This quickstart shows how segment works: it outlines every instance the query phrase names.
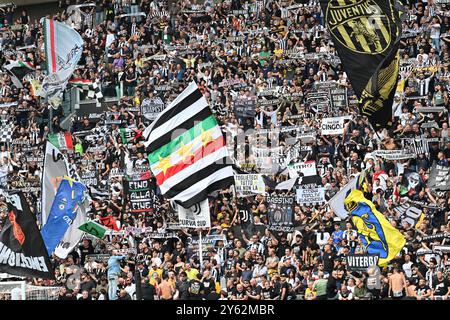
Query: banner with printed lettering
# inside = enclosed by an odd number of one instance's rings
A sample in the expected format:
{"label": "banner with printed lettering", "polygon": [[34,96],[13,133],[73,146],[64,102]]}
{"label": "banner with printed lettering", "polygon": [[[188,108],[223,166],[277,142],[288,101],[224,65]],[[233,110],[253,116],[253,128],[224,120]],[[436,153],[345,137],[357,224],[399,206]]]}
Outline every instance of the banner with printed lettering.
{"label": "banner with printed lettering", "polygon": [[348,118],[346,117],[334,117],[330,118],[323,118],[321,124],[321,131],[322,135],[343,135],[344,133],[344,121]]}
{"label": "banner with printed lettering", "polygon": [[237,195],[243,197],[256,194],[265,194],[265,184],[261,174],[235,174],[234,179],[235,177],[235,188]]}
{"label": "banner with printed lettering", "polygon": [[284,232],[288,233],[294,231],[294,221],[295,217],[294,212],[294,197],[290,196],[267,196],[266,200],[268,204],[268,208],[269,230],[276,232]]}
{"label": "banner with printed lettering", "polygon": [[418,206],[416,206],[410,203],[404,203],[393,208],[394,212],[396,212],[396,216],[400,219],[402,226],[404,223],[408,223],[411,228],[419,228],[421,224],[425,217],[425,215],[422,209]]}
{"label": "banner with printed lettering", "polygon": [[186,253],[188,258],[193,258],[199,255],[200,244],[202,246],[203,258],[208,258],[209,249],[214,248],[217,250],[219,247],[219,241],[223,242],[226,246],[227,242],[226,236],[223,234],[218,235],[207,235],[202,237],[201,242],[199,236],[195,236],[189,237],[187,239]]}
{"label": "banner with printed lettering", "polygon": [[362,272],[366,272],[369,267],[378,265],[379,255],[373,254],[350,254],[346,256],[346,264],[349,270],[352,271]]}
{"label": "banner with printed lettering", "polygon": [[253,118],[255,115],[255,109],[257,98],[256,96],[253,96],[249,98],[244,98],[236,99],[234,102],[234,112],[236,116],[237,117],[241,119],[248,118]]}
{"label": "banner with printed lettering", "polygon": [[9,274],[14,275],[33,278],[55,279],[54,273],[52,269],[52,264],[47,253],[44,242],[35,221],[35,217],[32,213],[25,197],[22,192],[16,192],[2,195],[6,197],[5,218],[2,222],[2,227],[0,231],[0,272],[5,272]]}
{"label": "banner with printed lettering", "polygon": [[256,166],[257,166],[261,173],[268,174],[272,174],[277,172],[280,165],[283,165],[285,160],[284,150],[283,147],[265,148],[259,148],[253,147],[252,150],[253,154],[255,157]]}
{"label": "banner with printed lettering", "polygon": [[446,191],[450,190],[450,167],[447,167],[439,165],[434,164],[432,168],[431,169],[429,178],[428,183],[429,188],[433,190]]}
{"label": "banner with printed lettering", "polygon": [[315,161],[312,160],[310,161],[295,163],[288,164],[289,176],[291,179],[294,178],[299,177],[298,185],[314,184],[318,182],[318,178],[316,165]]}
{"label": "banner with printed lettering", "polygon": [[139,176],[126,176],[124,180],[124,186],[126,197],[131,207],[131,212],[136,213],[143,212],[147,212],[152,213],[154,210],[153,204],[155,195],[156,184],[154,178],[150,178],[150,174],[149,173]]}
{"label": "banner with printed lettering", "polygon": [[337,110],[342,109],[348,106],[347,88],[336,88],[331,90],[331,100],[333,108],[333,110]]}
{"label": "banner with printed lettering", "polygon": [[414,155],[415,158],[419,154],[424,153],[428,154],[429,152],[429,148],[427,139],[423,136],[422,136],[418,138],[410,138],[402,139],[402,150],[404,150],[409,154]]}
{"label": "banner with printed lettering", "polygon": [[165,109],[165,105],[163,101],[162,101],[160,97],[155,97],[157,98],[147,98],[143,100],[140,107],[141,107],[141,111],[145,118],[152,121],[156,119],[161,112]]}
{"label": "banner with printed lettering", "polygon": [[411,150],[374,150],[372,153],[373,156],[380,157],[387,160],[401,160],[413,158],[416,158],[417,156],[416,154],[411,152]]}
{"label": "banner with printed lettering", "polygon": [[99,184],[99,178],[98,173],[95,169],[94,171],[81,171],[80,174],[80,179],[82,183],[88,187],[92,187],[91,186],[97,187]]}
{"label": "banner with printed lettering", "polygon": [[196,204],[189,208],[185,208],[177,204],[173,201],[171,201],[171,206],[178,215],[178,220],[180,228],[210,228],[211,224],[209,204],[208,199]]}
{"label": "banner with printed lettering", "polygon": [[296,191],[296,200],[298,204],[303,205],[311,205],[322,204],[326,202],[325,193],[325,188],[321,187],[323,188],[298,188]]}

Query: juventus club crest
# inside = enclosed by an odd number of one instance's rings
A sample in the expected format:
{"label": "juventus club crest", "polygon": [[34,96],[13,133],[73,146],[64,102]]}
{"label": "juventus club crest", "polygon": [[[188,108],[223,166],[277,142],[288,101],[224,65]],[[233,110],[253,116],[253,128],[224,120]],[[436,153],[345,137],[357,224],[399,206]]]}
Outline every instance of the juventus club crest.
{"label": "juventus club crest", "polygon": [[359,0],[333,0],[330,3],[325,14],[325,20],[330,31],[339,42],[348,49],[357,53],[374,55],[382,53],[391,45],[391,30],[392,26],[389,19],[375,1]]}
{"label": "juventus club crest", "polygon": [[[186,209],[185,207],[185,218],[189,220],[195,220],[197,216],[201,214],[201,208],[200,203],[198,203]],[[180,210],[179,209],[178,203],[177,205],[175,201],[170,201],[172,208],[176,211]]]}

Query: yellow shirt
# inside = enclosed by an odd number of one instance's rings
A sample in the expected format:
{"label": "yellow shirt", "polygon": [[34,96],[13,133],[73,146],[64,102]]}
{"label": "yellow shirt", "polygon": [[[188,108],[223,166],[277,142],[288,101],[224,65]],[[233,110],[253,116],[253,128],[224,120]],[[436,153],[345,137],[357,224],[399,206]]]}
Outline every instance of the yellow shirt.
{"label": "yellow shirt", "polygon": [[188,280],[192,280],[196,279],[196,277],[199,272],[197,269],[193,268],[189,269],[191,270],[185,270],[186,274],[187,274],[187,278]]}
{"label": "yellow shirt", "polygon": [[281,57],[283,53],[283,49],[279,48],[281,49],[278,49],[274,50],[274,55],[278,57]]}
{"label": "yellow shirt", "polygon": [[186,67],[186,68],[190,68],[194,67],[195,61],[197,59],[193,58],[190,58],[192,59],[183,59],[184,63],[185,61]]}
{"label": "yellow shirt", "polygon": [[229,225],[227,223],[223,223],[219,226],[223,229],[225,229],[229,228]]}
{"label": "yellow shirt", "polygon": [[311,299],[316,297],[316,293],[315,291],[310,289],[311,288],[307,288],[305,292],[305,294],[304,299],[306,300]]}
{"label": "yellow shirt", "polygon": [[406,80],[403,79],[399,80],[397,85],[396,92],[401,93],[405,92],[404,91],[405,85],[405,81]]}
{"label": "yellow shirt", "polygon": [[135,60],[135,63],[134,63],[136,67],[142,68],[144,64],[145,63],[141,60]]}
{"label": "yellow shirt", "polygon": [[149,271],[149,283],[153,285],[156,285],[157,283],[156,278],[161,278],[163,270],[158,268],[156,270],[152,268]]}

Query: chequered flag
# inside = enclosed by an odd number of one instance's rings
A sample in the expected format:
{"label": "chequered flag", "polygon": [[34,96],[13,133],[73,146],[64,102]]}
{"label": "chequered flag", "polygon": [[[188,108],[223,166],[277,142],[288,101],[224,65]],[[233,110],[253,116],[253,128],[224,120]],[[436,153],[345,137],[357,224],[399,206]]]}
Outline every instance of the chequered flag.
{"label": "chequered flag", "polygon": [[13,123],[3,123],[3,124],[0,129],[0,142],[8,142],[8,143],[12,142],[13,129],[14,125]]}
{"label": "chequered flag", "polygon": [[104,100],[103,93],[102,95],[101,89],[98,85],[97,82],[94,82],[90,87],[88,93],[88,98],[95,99],[99,102],[103,102]]}
{"label": "chequered flag", "polygon": [[76,87],[78,88],[78,90],[82,91],[87,92],[87,97],[90,99],[94,99],[98,101],[96,102],[102,102],[104,101],[104,97],[101,91],[101,89],[97,82],[93,82],[89,84],[84,84],[80,86]]}

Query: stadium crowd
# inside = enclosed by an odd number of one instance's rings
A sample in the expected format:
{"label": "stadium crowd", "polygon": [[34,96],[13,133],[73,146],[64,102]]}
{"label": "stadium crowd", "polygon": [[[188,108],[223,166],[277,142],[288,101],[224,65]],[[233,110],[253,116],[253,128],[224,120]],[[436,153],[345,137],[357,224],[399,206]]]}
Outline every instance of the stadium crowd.
{"label": "stadium crowd", "polygon": [[[366,118],[358,115],[356,98],[323,23],[323,14],[317,1],[312,1],[301,6],[294,0],[224,0],[188,1],[126,0],[96,0],[94,6],[84,6],[68,14],[68,6],[92,1],[60,1],[58,13],[47,17],[70,23],[82,36],[85,42],[83,54],[73,78],[97,81],[109,105],[100,118],[75,115],[68,128],[61,124],[67,115],[62,106],[50,113],[46,102],[37,96],[28,77],[24,77],[20,89],[5,70],[0,74],[0,101],[2,122],[14,123],[13,143],[1,143],[0,169],[4,189],[28,188],[27,197],[39,224],[42,161],[29,161],[23,146],[39,146],[32,154],[39,159],[48,134],[69,131],[74,138],[74,152],[63,151],[80,172],[94,171],[99,184],[90,188],[92,201],[89,217],[94,220],[113,215],[119,228],[101,240],[86,235],[66,260],[52,256],[56,280],[26,279],[36,286],[60,286],[59,300],[211,299],[252,300],[332,299],[345,300],[368,299],[447,299],[450,292],[448,251],[435,249],[448,243],[450,198],[448,192],[430,188],[428,184],[433,163],[448,168],[450,159],[450,140],[448,136],[450,15],[448,10],[434,1],[409,1],[408,17],[403,23],[400,78],[394,104],[392,128],[375,133]],[[269,133],[281,128],[295,126],[314,132],[314,137],[303,144],[306,148],[296,156],[303,161],[316,161],[317,185],[325,188],[328,201],[357,174],[365,172],[364,194],[406,238],[405,248],[387,266],[363,272],[348,271],[345,257],[365,250],[350,219],[340,219],[327,204],[306,205],[295,203],[294,232],[284,233],[269,230],[268,212],[270,208],[264,195],[240,197],[232,190],[223,190],[209,198],[212,227],[204,230],[170,229],[170,223],[177,222],[167,199],[158,196],[151,213],[133,213],[127,200],[123,183],[123,171],[149,166],[143,136],[123,142],[118,127],[143,131],[151,122],[139,108],[144,100],[167,105],[192,81],[196,81],[222,128],[238,171],[256,173],[262,171],[252,149],[257,146],[282,146],[287,153],[291,136],[283,132],[274,138]],[[33,78],[40,79],[45,69],[42,25],[26,13],[9,7],[0,9],[0,65],[20,59],[34,65]],[[344,103],[325,110],[314,109],[307,97],[322,82],[334,82],[346,92]],[[389,160],[372,154],[374,150],[401,150],[403,138],[429,138],[429,150],[409,159]],[[321,135],[320,120],[330,116],[347,116],[343,135]],[[405,222],[395,208],[407,202],[419,203],[424,214],[416,225]],[[274,191],[269,182],[275,184],[288,180],[288,175],[281,169],[264,173],[268,193],[291,194],[295,191]],[[255,114],[249,117],[235,113],[236,100],[255,101]],[[202,258],[190,247],[200,231],[204,239],[211,238]],[[155,233],[174,233],[177,237],[155,238],[138,231],[145,227]],[[86,139],[79,133],[107,127],[96,139]],[[250,221],[241,221],[240,211],[245,206],[251,214]],[[417,112],[420,107],[440,107],[438,112]],[[258,129],[268,129],[269,137],[258,134]],[[121,120],[106,126],[101,121]],[[414,178],[406,179],[406,172],[415,173]],[[6,211],[1,210],[0,220],[6,219]],[[277,102],[261,104],[260,100]]]}

